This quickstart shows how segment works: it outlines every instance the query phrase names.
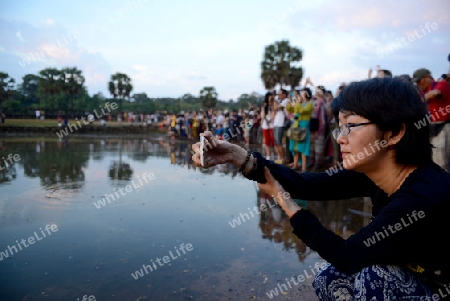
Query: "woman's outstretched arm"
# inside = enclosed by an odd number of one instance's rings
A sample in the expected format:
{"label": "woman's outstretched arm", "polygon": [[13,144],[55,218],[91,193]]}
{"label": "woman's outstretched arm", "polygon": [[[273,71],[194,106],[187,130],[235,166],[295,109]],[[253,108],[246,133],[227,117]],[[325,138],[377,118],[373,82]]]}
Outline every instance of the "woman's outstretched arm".
{"label": "woman's outstretched arm", "polygon": [[[336,200],[367,196],[372,197],[376,191],[376,187],[370,179],[361,173],[343,170],[342,165],[338,165],[324,172],[318,173],[304,173],[300,174],[287,167],[265,159],[259,152],[252,152],[249,157],[248,151],[238,145],[227,142],[229,141],[220,140],[213,136],[211,132],[206,132],[203,134],[207,141],[206,151],[204,157],[205,168],[221,164],[230,163],[239,168],[243,169],[243,175],[248,179],[262,183],[266,183],[265,172],[265,167],[267,167],[272,175],[293,198],[312,200]],[[197,166],[201,167],[200,158],[200,143],[195,143],[192,148],[194,152],[192,157],[193,161]],[[352,189],[347,188],[351,185]]]}

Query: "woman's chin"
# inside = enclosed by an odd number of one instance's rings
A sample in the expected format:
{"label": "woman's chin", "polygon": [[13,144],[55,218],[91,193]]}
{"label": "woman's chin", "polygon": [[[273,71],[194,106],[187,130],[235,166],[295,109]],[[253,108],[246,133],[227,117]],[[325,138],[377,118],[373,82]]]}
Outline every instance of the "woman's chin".
{"label": "woman's chin", "polygon": [[351,159],[352,155],[345,155],[347,156],[343,156],[343,168],[347,170],[354,170],[355,168],[355,162]]}

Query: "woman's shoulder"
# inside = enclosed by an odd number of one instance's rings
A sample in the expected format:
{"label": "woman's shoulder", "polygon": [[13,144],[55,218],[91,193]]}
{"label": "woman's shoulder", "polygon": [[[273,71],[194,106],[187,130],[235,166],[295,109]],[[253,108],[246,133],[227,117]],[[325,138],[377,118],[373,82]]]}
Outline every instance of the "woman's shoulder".
{"label": "woman's shoulder", "polygon": [[450,205],[450,174],[448,173],[438,165],[432,161],[428,163],[420,166],[407,177],[402,186],[398,191],[398,195],[402,196],[406,195],[413,196],[418,200],[426,200],[427,204],[432,205],[436,205],[441,204],[446,206]]}

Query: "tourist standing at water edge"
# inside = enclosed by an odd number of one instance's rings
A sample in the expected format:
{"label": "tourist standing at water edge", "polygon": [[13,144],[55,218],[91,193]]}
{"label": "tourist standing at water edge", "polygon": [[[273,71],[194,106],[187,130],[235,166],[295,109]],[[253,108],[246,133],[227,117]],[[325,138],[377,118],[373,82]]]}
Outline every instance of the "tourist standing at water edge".
{"label": "tourist standing at water edge", "polygon": [[432,144],[436,147],[433,152],[433,160],[439,165],[449,172],[450,170],[449,162],[450,158],[450,84],[446,81],[441,81],[437,82],[432,78],[431,73],[428,69],[422,68],[415,71],[413,75],[412,82],[418,86],[422,92],[428,106],[429,116],[428,122],[431,122],[432,132]]}
{"label": "tourist standing at water edge", "polygon": [[285,108],[289,101],[287,91],[284,89],[280,89],[278,92],[278,100],[274,102],[274,110],[275,114],[274,119],[274,138],[275,148],[278,158],[275,162],[279,164],[283,164],[287,163],[285,156],[285,150],[283,144],[283,140],[285,129],[285,125],[286,113]]}
{"label": "tourist standing at water edge", "polygon": [[[395,78],[375,78],[359,82],[354,82],[345,87],[332,104],[332,110],[340,126],[333,130],[333,136],[339,144],[344,158],[343,170],[331,175],[324,173],[298,173],[288,168],[265,159],[260,153],[248,151],[236,145],[215,139],[210,132],[205,133],[209,146],[204,159],[206,168],[219,164],[230,163],[240,168],[244,176],[257,182],[260,189],[274,198],[289,217],[294,232],[302,241],[330,263],[316,275],[313,284],[319,300],[428,300],[446,300],[450,294],[450,264],[448,260],[450,249],[443,233],[450,210],[450,175],[433,161],[428,124],[419,129],[413,123],[427,115],[427,109],[420,96],[411,84]],[[371,222],[346,240],[324,226],[310,211],[297,205],[293,198],[319,201],[348,199],[357,197],[371,197],[373,205]],[[193,145],[193,162],[200,167],[200,142]]]}
{"label": "tourist standing at water edge", "polygon": [[264,144],[266,159],[271,160],[271,149],[275,147],[274,142],[274,126],[273,122],[274,116],[273,106],[274,102],[274,96],[272,92],[267,92],[264,98],[261,110],[261,121],[262,119],[261,126],[262,130],[264,139]]}
{"label": "tourist standing at water edge", "polygon": [[289,149],[293,156],[293,162],[291,168],[295,170],[299,169],[299,154],[301,154],[301,171],[306,173],[307,167],[307,159],[310,154],[310,132],[309,128],[310,120],[313,109],[313,103],[310,101],[311,97],[311,91],[308,87],[300,91],[296,90],[294,98],[295,103],[290,103],[286,106],[286,110],[294,114],[293,126],[303,128],[306,130],[306,135],[303,141],[298,142],[291,140]]}
{"label": "tourist standing at water edge", "polygon": [[307,77],[305,85],[309,84],[313,87],[315,91],[314,110],[311,119],[315,119],[317,122],[317,127],[311,128],[311,158],[310,167],[313,169],[318,170],[322,168],[324,164],[325,149],[327,132],[328,127],[327,124],[326,112],[324,96],[325,88],[322,86],[317,86],[316,88],[309,78]]}

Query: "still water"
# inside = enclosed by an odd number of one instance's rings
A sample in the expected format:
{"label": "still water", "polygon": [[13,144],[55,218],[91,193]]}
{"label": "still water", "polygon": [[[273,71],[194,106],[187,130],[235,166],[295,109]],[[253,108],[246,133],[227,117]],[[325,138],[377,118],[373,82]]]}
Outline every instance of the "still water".
{"label": "still water", "polygon": [[[288,218],[274,202],[259,192],[256,184],[243,178],[233,166],[223,165],[207,170],[196,168],[190,158],[191,143],[169,140],[164,136],[127,137],[70,137],[66,140],[26,137],[16,138],[0,137],[0,157],[19,155],[20,159],[12,165],[0,160],[0,300],[238,300],[272,300],[267,293],[276,288],[283,289],[273,300],[316,300],[311,285],[314,266],[325,262],[292,234]],[[348,236],[367,223],[368,202],[362,199],[339,201],[316,202],[297,200],[316,214],[326,226],[342,236]],[[286,280],[304,274],[304,281],[289,287]],[[267,210],[260,213],[254,207],[265,203]]]}

